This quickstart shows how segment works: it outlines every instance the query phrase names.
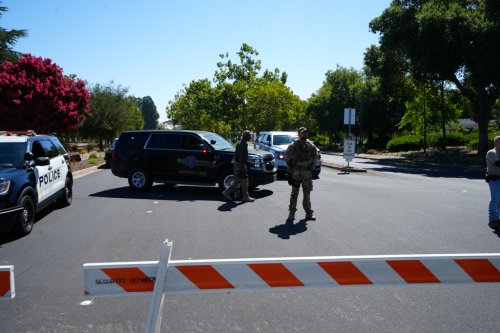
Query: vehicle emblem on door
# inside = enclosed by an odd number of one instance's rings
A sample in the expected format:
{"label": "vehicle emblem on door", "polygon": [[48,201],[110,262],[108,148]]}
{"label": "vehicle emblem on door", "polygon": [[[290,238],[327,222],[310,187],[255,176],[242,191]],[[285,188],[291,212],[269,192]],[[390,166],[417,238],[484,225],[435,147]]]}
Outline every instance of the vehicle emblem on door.
{"label": "vehicle emblem on door", "polygon": [[190,169],[194,168],[194,167],[196,163],[196,157],[194,156],[188,156],[186,159],[186,163],[188,168]]}

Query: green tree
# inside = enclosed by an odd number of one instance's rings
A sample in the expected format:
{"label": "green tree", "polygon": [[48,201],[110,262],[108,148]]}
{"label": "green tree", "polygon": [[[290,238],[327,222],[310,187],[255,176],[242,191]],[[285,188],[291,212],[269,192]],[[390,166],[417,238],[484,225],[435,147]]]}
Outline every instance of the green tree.
{"label": "green tree", "polygon": [[[287,73],[275,68],[274,71],[266,70],[261,75],[261,61],[255,58],[260,54],[256,50],[244,42],[238,52],[239,63],[233,62],[227,53],[219,55],[223,61],[217,63],[218,70],[215,72],[214,79],[221,96],[221,107],[220,111],[227,122],[230,123],[233,131],[239,131],[243,129],[248,129],[256,131],[262,130],[259,115],[252,112],[260,112],[263,108],[258,108],[254,99],[257,98],[256,92],[262,92],[267,91],[264,96],[259,96],[263,99],[266,99],[266,109],[270,117],[277,117],[283,104],[282,101],[289,99],[290,89],[285,86],[287,79]],[[285,95],[275,94],[278,91]],[[274,102],[269,100],[274,98]],[[294,109],[290,107],[290,112]],[[274,93],[270,92],[273,89]]]}
{"label": "green tree", "polygon": [[225,134],[246,129],[257,131],[274,128],[287,128],[293,125],[304,111],[304,103],[285,85],[287,78],[286,72],[281,73],[279,69],[272,71],[266,70],[261,74],[261,61],[255,58],[259,53],[248,44],[243,44],[237,54],[240,62],[233,62],[228,54],[220,55],[222,61],[217,64],[218,68],[214,75],[213,86],[208,79],[193,81],[184,89],[177,94],[173,101],[169,102],[167,113],[176,125],[181,125],[185,128],[209,130]]}
{"label": "green tree", "polygon": [[138,98],[137,105],[142,114],[144,121],[144,129],[155,129],[158,127],[158,123],[159,115],[156,107],[153,100],[150,96],[147,96],[139,99]]}
{"label": "green tree", "polygon": [[262,78],[255,81],[251,88],[248,89],[246,96],[248,101],[246,105],[247,112],[251,117],[248,128],[253,131],[278,130],[296,129],[299,123],[305,116],[305,103],[286,86],[280,81],[273,80],[269,82],[267,78]]}
{"label": "green tree", "polygon": [[90,106],[91,112],[80,129],[80,133],[88,137],[98,139],[100,148],[102,151],[104,139],[110,141],[122,131],[142,129],[144,124],[141,112],[137,107],[135,98],[127,95],[129,90],[120,86],[115,86],[111,83],[108,85],[95,84],[90,90],[91,91]]}
{"label": "green tree", "polygon": [[397,130],[398,124],[406,111],[406,101],[413,99],[413,83],[411,78],[408,73],[408,67],[401,53],[393,50],[382,50],[379,46],[371,45],[366,51],[364,55],[364,72],[367,89],[363,98],[363,103],[360,113],[363,127],[367,135],[368,141],[367,145],[378,148],[385,147],[387,142]]}
{"label": "green tree", "polygon": [[344,129],[344,108],[352,108],[359,109],[362,98],[362,93],[364,89],[364,84],[362,75],[356,70],[338,66],[335,71],[330,70],[325,74],[326,78],[321,88],[309,99],[308,111],[317,121],[319,130],[327,133],[331,142],[340,140],[340,134]]}
{"label": "green tree", "polygon": [[[443,118],[441,100],[441,94],[440,83],[435,82],[422,85],[414,84],[415,93],[414,98],[406,102],[406,111],[399,124],[399,129],[405,129],[414,134],[422,135],[429,132],[438,132],[442,126]],[[444,120],[448,123],[456,121],[461,113],[461,100],[456,98],[454,91],[449,90],[445,90],[444,103],[445,101],[444,109],[445,113]]]}
{"label": "green tree", "polygon": [[[15,61],[20,58],[20,54],[12,50],[13,45],[16,43],[18,39],[22,38],[27,36],[27,30],[17,30],[13,29],[11,30],[7,30],[4,28],[0,27],[0,62],[1,64],[4,60]],[[8,11],[8,8],[1,5],[2,3],[0,0],[0,19],[4,13]]]}
{"label": "green tree", "polygon": [[500,94],[500,30],[500,3],[496,0],[394,0],[389,7],[381,15],[370,22],[371,31],[380,33],[380,44],[383,52],[396,52],[402,54],[411,73],[418,78],[439,81],[444,80],[453,83],[470,101],[479,125],[479,155],[484,156],[488,148],[487,136],[488,130],[488,122],[491,116],[491,109]]}
{"label": "green tree", "polygon": [[182,125],[183,129],[202,130],[211,131],[227,135],[230,131],[230,126],[223,120],[218,112],[219,106],[218,90],[213,87],[208,79],[203,80],[193,81],[182,91],[175,95],[174,100],[169,102],[167,109],[167,114],[175,125]]}

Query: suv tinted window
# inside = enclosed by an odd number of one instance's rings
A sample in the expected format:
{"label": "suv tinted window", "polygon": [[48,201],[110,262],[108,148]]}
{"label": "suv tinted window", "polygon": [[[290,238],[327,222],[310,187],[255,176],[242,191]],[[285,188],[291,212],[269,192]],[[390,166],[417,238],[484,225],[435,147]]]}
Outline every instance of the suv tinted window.
{"label": "suv tinted window", "polygon": [[52,158],[56,157],[60,154],[59,153],[57,149],[52,143],[51,141],[47,140],[42,140],[40,141],[39,141],[47,157]]}
{"label": "suv tinted window", "polygon": [[234,148],[233,147],[229,142],[219,135],[214,133],[210,133],[208,134],[202,134],[203,139],[208,143],[216,150],[231,150]]}
{"label": "suv tinted window", "polygon": [[178,149],[179,147],[179,139],[177,135],[173,135],[161,133],[153,133],[147,143],[146,148],[153,149]]}
{"label": "suv tinted window", "polygon": [[257,142],[262,142],[263,140],[264,134],[260,134],[257,140]]}
{"label": "suv tinted window", "polygon": [[20,165],[24,158],[24,154],[26,151],[26,143],[0,143],[0,167],[11,167]]}
{"label": "suv tinted window", "polygon": [[121,147],[126,147],[126,149],[134,150],[141,149],[143,148],[147,138],[150,136],[150,133],[144,132],[145,133],[135,132],[130,132],[128,133],[124,133],[120,136],[120,140],[116,143]]}
{"label": "suv tinted window", "polygon": [[45,157],[46,155],[44,150],[42,147],[40,142],[38,141],[34,141],[32,145],[32,152],[34,155],[35,159],[41,157]]}
{"label": "suv tinted window", "polygon": [[276,145],[284,145],[293,143],[297,138],[298,140],[298,136],[290,135],[275,135],[273,139],[273,144]]}
{"label": "suv tinted window", "polygon": [[67,153],[66,152],[64,148],[58,139],[52,138],[50,140],[55,146],[59,154],[59,155],[63,155]]}
{"label": "suv tinted window", "polygon": [[190,150],[203,150],[205,147],[202,141],[197,137],[190,135],[182,135],[181,138],[181,149]]}

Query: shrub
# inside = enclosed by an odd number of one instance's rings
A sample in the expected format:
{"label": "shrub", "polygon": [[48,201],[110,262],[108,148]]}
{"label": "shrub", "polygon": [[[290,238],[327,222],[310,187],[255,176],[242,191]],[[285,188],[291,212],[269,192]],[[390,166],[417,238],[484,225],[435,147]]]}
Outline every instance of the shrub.
{"label": "shrub", "polygon": [[[468,140],[467,136],[461,133],[457,132],[448,132],[450,133],[446,133],[446,145],[449,146],[463,146],[467,144]],[[438,147],[442,146],[442,134],[440,133],[430,133],[428,136],[428,145],[431,146]]]}
{"label": "shrub", "polygon": [[413,135],[406,135],[404,136],[396,137],[390,140],[387,144],[387,150],[391,152],[407,151],[412,150],[420,150],[423,146],[423,139],[421,136]]}
{"label": "shrub", "polygon": [[328,135],[320,135],[318,134],[314,136],[311,139],[317,147],[318,146],[326,146],[329,144],[329,140],[327,136]]}
{"label": "shrub", "polygon": [[[467,144],[467,148],[471,149],[472,150],[478,150],[479,138],[477,133],[474,133],[474,134],[470,136],[469,142]],[[489,132],[491,133],[488,133],[488,145],[489,147],[493,145],[493,141],[496,136],[499,135],[500,135],[500,133],[493,132]]]}
{"label": "shrub", "polygon": [[83,150],[80,150],[80,154],[86,154],[89,152],[85,149],[81,149]]}
{"label": "shrub", "polygon": [[97,153],[92,152],[94,153],[92,153],[89,155],[89,159],[96,159],[97,161],[98,158],[96,154]]}
{"label": "shrub", "polygon": [[367,141],[365,147],[369,149],[377,149],[377,150],[386,148],[390,138],[384,137],[374,137]]}
{"label": "shrub", "polygon": [[93,165],[97,164],[97,160],[98,162],[97,158],[89,158],[88,163]]}
{"label": "shrub", "polygon": [[74,144],[72,145],[71,146],[71,151],[74,152],[78,152],[78,145]]}

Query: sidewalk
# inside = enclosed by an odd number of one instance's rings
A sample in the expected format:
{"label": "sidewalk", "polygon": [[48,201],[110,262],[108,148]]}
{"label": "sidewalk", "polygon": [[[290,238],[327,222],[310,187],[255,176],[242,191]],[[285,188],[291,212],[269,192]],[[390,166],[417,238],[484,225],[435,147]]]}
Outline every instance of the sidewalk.
{"label": "sidewalk", "polygon": [[[444,176],[448,174],[463,177],[478,179],[484,178],[485,162],[474,152],[467,151],[458,147],[451,147],[445,151],[441,150],[430,150],[425,153],[422,151],[380,154],[368,154],[364,153],[356,154],[352,162],[349,163],[355,168],[351,171],[369,170],[386,171],[399,171],[407,173],[415,173],[439,175]],[[342,170],[346,169],[347,163],[343,158],[343,152],[335,151],[322,150],[322,162],[324,166]]]}

